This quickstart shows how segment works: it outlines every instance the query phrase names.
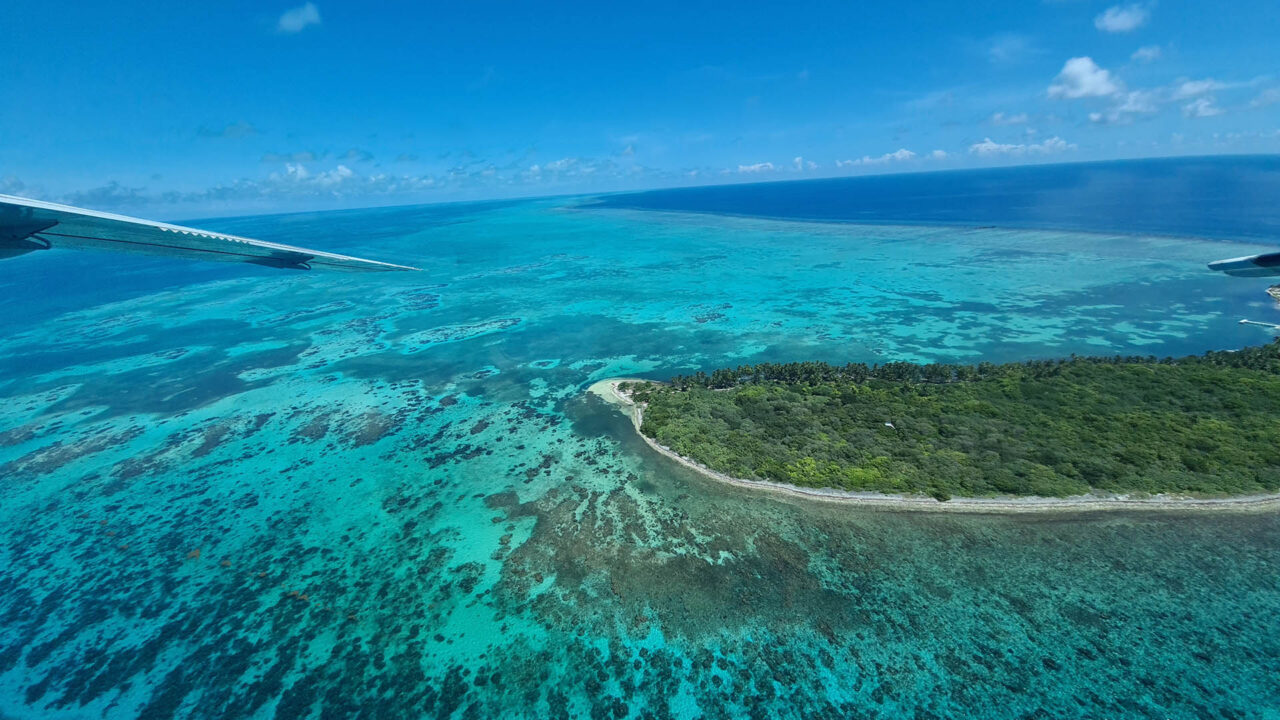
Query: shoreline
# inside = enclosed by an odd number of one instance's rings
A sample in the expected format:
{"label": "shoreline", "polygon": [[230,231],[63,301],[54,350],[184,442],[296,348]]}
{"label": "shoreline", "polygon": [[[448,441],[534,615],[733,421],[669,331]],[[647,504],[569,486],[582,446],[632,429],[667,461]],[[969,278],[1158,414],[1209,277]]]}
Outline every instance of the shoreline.
{"label": "shoreline", "polygon": [[1280,509],[1280,493],[1216,498],[1159,495],[1137,498],[1121,495],[1094,495],[1059,497],[1028,496],[1014,497],[955,497],[945,502],[923,495],[896,495],[867,491],[848,491],[831,488],[807,488],[769,481],[735,478],[706,467],[667,448],[640,432],[644,408],[619,392],[618,385],[623,382],[655,382],[636,378],[611,378],[593,383],[586,390],[627,414],[637,435],[654,451],[705,477],[734,486],[811,500],[906,511],[1016,514],[1058,512],[1089,512],[1135,510],[1176,510],[1210,512],[1262,512]]}

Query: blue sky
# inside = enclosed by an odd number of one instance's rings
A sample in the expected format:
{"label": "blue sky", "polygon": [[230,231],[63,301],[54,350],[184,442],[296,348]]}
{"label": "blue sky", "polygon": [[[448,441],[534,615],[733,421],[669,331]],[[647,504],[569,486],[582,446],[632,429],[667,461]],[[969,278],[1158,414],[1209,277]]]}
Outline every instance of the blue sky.
{"label": "blue sky", "polygon": [[37,0],[8,0],[0,36],[0,192],[173,217],[441,201],[1004,165],[1172,155],[1280,152],[1280,4],[1273,0],[1110,2],[1073,1],[966,2],[610,3],[385,2],[121,2],[66,5]]}

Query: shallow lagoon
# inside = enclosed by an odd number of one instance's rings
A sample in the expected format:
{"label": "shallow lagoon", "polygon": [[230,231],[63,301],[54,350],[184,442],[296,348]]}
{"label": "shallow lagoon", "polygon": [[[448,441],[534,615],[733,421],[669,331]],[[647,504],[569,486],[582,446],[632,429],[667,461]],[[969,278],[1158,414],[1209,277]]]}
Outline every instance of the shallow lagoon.
{"label": "shallow lagoon", "polygon": [[571,201],[533,201],[238,219],[205,223],[217,229],[422,265],[424,273],[386,277],[296,274],[111,258],[71,263],[80,281],[49,308],[55,262],[38,254],[5,262],[0,370],[0,712],[17,717],[486,717],[509,716],[679,717],[1274,716],[1280,705],[1280,520],[1276,515],[1127,514],[1081,517],[947,516],[852,509],[762,495],[704,480],[647,451],[621,416],[582,392],[592,381],[621,374],[654,377],[751,361],[1011,360],[1086,352],[1173,355],[1266,341],[1269,335],[1234,321],[1277,317],[1259,282],[1210,275],[1204,261],[1259,250],[1223,241],[1021,230],[838,225],[575,207]]}

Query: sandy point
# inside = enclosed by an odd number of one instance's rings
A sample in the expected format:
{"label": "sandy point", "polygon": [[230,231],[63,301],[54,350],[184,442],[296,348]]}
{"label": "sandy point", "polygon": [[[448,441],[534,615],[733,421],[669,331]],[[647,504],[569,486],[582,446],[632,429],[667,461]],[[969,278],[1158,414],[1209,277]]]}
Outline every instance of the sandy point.
{"label": "sandy point", "polygon": [[617,406],[624,411],[628,411],[637,422],[638,429],[638,407],[628,396],[621,392],[619,387],[621,383],[634,382],[660,384],[655,381],[638,378],[609,378],[595,382],[587,388],[587,392],[596,395],[607,403]]}

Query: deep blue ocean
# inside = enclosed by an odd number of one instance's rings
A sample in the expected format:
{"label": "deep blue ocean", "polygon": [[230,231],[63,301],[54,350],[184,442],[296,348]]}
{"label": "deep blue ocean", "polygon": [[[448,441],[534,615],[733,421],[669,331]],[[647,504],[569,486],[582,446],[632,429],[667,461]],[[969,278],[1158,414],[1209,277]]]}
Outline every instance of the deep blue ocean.
{"label": "deep blue ocean", "polygon": [[585,389],[619,375],[656,378],[756,361],[1004,361],[1078,354],[1176,355],[1269,342],[1273,333],[1237,320],[1280,320],[1265,281],[1212,274],[1205,262],[1275,247],[1280,176],[1277,158],[1213,158],[1060,166],[206,220],[201,227],[420,266],[421,274],[341,275],[49,251],[0,262],[0,718],[1280,718],[1280,518],[1275,513],[1150,511],[1038,515],[963,515],[878,510],[782,497],[721,484],[657,456],[635,436],[628,419]]}
{"label": "deep blue ocean", "polygon": [[605,196],[589,204],[595,207],[711,213],[827,222],[967,225],[1131,233],[1146,233],[1230,239],[1280,240],[1280,156],[1243,156],[1135,160],[842,178],[661,190]]}

